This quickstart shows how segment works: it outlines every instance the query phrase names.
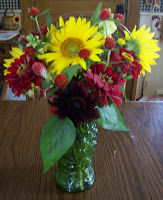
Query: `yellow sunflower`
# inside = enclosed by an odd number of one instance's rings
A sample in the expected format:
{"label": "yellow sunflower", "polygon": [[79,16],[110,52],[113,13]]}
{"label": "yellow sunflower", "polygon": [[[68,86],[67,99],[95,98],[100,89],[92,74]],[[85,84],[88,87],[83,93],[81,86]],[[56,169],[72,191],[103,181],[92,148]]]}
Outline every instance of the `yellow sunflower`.
{"label": "yellow sunflower", "polygon": [[20,16],[19,15],[15,15],[14,17],[13,15],[13,24],[14,24],[18,25],[20,22]]}
{"label": "yellow sunflower", "polygon": [[41,56],[40,59],[46,59],[46,63],[52,62],[50,64],[49,70],[50,69],[52,73],[60,74],[63,70],[64,69],[71,65],[75,65],[78,64],[82,66],[82,68],[86,69],[86,62],[83,58],[79,57],[79,52],[83,49],[85,49],[89,51],[89,56],[88,58],[93,61],[98,62],[102,60],[96,55],[104,52],[99,47],[104,44],[104,40],[101,39],[105,36],[102,34],[97,34],[96,36],[94,35],[97,31],[98,30],[98,26],[92,26],[91,28],[91,22],[86,22],[86,18],[82,19],[79,17],[76,21],[74,17],[70,17],[68,21],[64,24],[64,20],[60,17],[59,22],[59,26],[62,27],[59,31],[53,25],[51,28],[51,39],[49,44],[48,45],[48,50],[52,52],[48,53],[47,53]]}
{"label": "yellow sunflower", "polygon": [[119,40],[119,44],[120,43],[125,46],[128,51],[133,51],[136,57],[140,59],[140,62],[139,62],[142,66],[142,74],[145,75],[145,70],[149,72],[151,72],[150,64],[151,65],[155,65],[157,64],[154,59],[158,58],[161,56],[155,52],[160,51],[160,48],[158,46],[158,40],[152,39],[155,33],[150,33],[150,29],[149,27],[146,31],[145,29],[145,25],[140,28],[140,29],[136,31],[136,25],[130,36],[129,33],[126,31],[124,31],[125,35],[125,41],[122,39]]}
{"label": "yellow sunflower", "polygon": [[14,48],[13,46],[12,51],[10,51],[10,53],[12,57],[13,58],[8,59],[4,59],[5,63],[4,62],[4,67],[8,68],[5,70],[4,71],[4,75],[9,74],[11,73],[9,72],[8,71],[9,66],[10,68],[12,61],[13,63],[15,59],[19,59],[22,54],[23,56],[24,52],[22,52],[19,48],[15,47]]}

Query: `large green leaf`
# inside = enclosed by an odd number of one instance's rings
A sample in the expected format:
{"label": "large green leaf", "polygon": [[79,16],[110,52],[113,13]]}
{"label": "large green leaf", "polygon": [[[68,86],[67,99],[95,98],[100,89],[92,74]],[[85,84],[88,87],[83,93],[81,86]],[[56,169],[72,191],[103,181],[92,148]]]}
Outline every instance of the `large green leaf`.
{"label": "large green leaf", "polygon": [[115,103],[111,102],[113,103],[111,103],[106,107],[102,106],[104,107],[97,107],[98,111],[100,115],[100,117],[97,121],[99,125],[103,127],[105,129],[116,131],[129,131],[129,130],[124,121],[119,110],[115,104]]}
{"label": "large green leaf", "polygon": [[48,13],[47,18],[47,25],[49,29],[50,32],[51,29],[51,22],[50,13]]}
{"label": "large green leaf", "polygon": [[100,2],[97,7],[95,11],[94,12],[93,16],[91,18],[91,25],[93,25],[97,22],[95,21],[99,19],[99,15],[102,7],[102,3]]}
{"label": "large green leaf", "polygon": [[57,115],[55,115],[51,117],[44,126],[41,134],[40,145],[42,158],[43,160],[43,173],[44,173],[50,169],[69,149],[71,147],[75,140],[76,134],[76,129],[74,125],[70,119],[69,118],[59,119]]}
{"label": "large green leaf", "polygon": [[69,83],[74,75],[81,67],[80,65],[72,65],[72,66],[65,68],[62,73],[66,75],[67,79],[67,85]]}

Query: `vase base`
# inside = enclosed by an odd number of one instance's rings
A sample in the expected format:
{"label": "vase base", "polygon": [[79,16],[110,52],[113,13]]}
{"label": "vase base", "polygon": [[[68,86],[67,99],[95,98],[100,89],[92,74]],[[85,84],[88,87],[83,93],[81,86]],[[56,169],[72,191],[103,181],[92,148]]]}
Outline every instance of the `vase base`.
{"label": "vase base", "polygon": [[[89,189],[93,186],[95,180],[95,176],[93,168],[91,166],[91,173],[88,174],[86,171],[80,173],[81,176],[80,177],[76,175],[72,174],[67,174],[67,175],[63,173],[63,171],[60,173],[57,169],[55,178],[57,187],[64,191],[66,191],[72,193],[82,192]],[[88,171],[90,172],[90,168]]]}

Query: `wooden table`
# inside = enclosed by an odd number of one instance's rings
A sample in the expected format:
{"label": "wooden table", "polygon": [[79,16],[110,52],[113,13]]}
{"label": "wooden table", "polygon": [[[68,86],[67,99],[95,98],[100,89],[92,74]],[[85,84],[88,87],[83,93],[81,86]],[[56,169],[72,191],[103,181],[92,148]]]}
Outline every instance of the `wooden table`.
{"label": "wooden table", "polygon": [[41,130],[44,124],[50,116],[47,102],[43,101],[12,102],[6,101],[0,101],[0,200],[28,200],[26,199],[44,200],[48,199],[55,200],[128,200],[132,199],[137,200],[163,200],[163,194],[162,166],[163,162],[163,103],[150,102],[146,103],[142,103],[136,102],[123,104],[121,111],[126,122],[131,131],[129,132],[117,132],[109,131],[99,128],[99,134],[98,143],[95,154],[94,167],[96,175],[96,179],[95,183],[91,189],[82,193],[70,194],[66,192],[62,192],[56,188],[54,179],[55,173],[55,166],[44,175],[41,174],[42,167],[42,163],[39,146],[39,141]]}

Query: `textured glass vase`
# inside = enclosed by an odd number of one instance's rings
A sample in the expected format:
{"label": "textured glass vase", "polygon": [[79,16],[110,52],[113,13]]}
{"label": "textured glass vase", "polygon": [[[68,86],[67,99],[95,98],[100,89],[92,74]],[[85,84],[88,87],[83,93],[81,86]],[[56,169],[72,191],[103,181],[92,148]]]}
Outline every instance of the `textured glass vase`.
{"label": "textured glass vase", "polygon": [[81,123],[79,127],[77,128],[76,137],[75,141],[73,145],[63,157],[59,160],[58,165],[58,167],[55,176],[57,186],[58,186],[62,189],[69,192],[79,192],[87,190],[92,186],[95,180],[95,176],[93,167],[92,166],[92,162],[96,145],[97,143],[98,130],[95,121],[88,123]]}

